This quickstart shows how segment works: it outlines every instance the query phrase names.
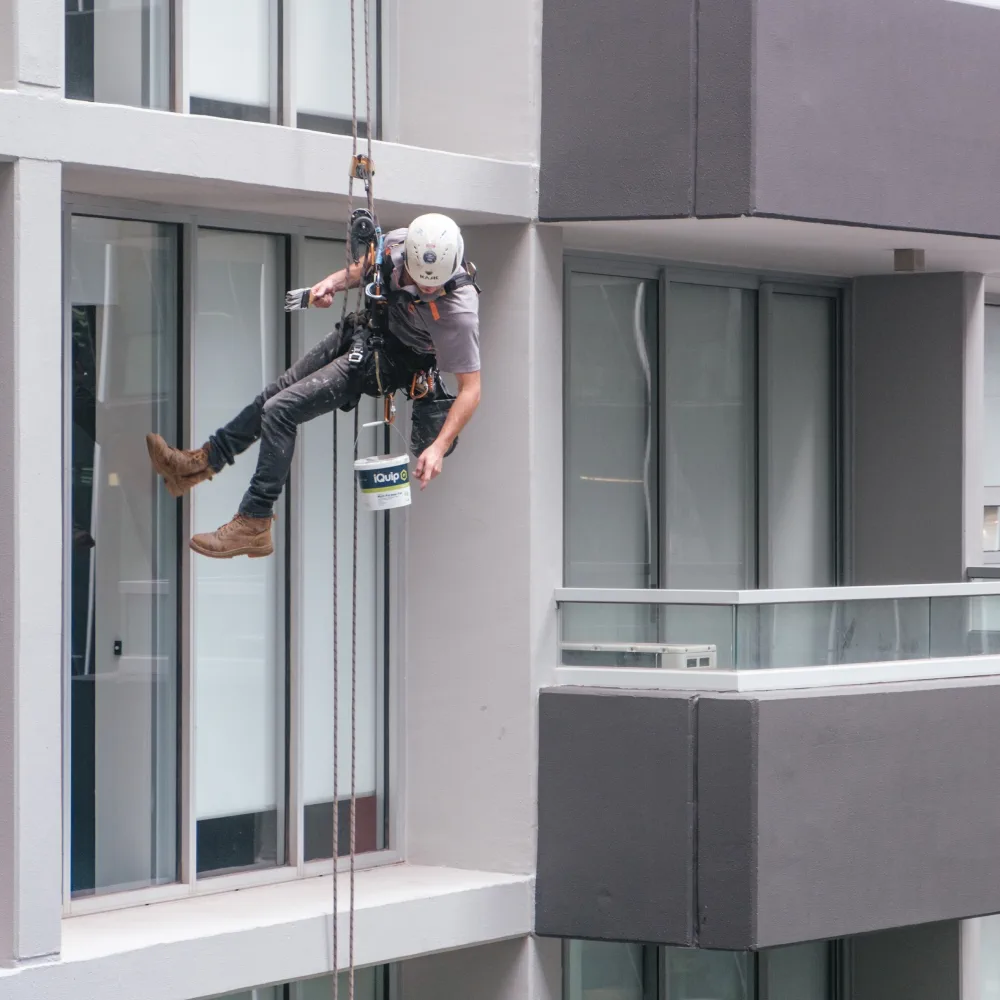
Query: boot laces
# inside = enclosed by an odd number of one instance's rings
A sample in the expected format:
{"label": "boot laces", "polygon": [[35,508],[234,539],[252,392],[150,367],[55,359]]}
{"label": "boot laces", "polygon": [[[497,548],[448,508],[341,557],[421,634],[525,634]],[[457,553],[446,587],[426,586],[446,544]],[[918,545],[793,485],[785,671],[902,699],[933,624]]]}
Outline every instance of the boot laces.
{"label": "boot laces", "polygon": [[[238,513],[230,522],[220,528],[218,532],[219,537],[226,537],[241,528],[253,528],[255,522],[263,519],[253,518]],[[265,530],[261,527],[258,531]]]}

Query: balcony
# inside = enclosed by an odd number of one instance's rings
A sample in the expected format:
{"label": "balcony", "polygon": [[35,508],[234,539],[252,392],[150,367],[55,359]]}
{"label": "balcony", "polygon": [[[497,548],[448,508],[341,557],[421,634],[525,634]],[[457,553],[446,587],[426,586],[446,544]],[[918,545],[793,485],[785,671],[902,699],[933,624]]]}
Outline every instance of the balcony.
{"label": "balcony", "polygon": [[1000,580],[954,584],[882,586],[780,590],[704,591],[565,588],[555,592],[560,624],[557,684],[713,691],[743,691],[1000,674]]}
{"label": "balcony", "polygon": [[542,690],[539,703],[538,842],[535,931],[540,935],[657,943],[738,950],[770,947],[1000,912],[1000,868],[994,863],[1000,835],[1000,655],[1000,582],[768,591],[559,590],[560,647],[554,687]]}

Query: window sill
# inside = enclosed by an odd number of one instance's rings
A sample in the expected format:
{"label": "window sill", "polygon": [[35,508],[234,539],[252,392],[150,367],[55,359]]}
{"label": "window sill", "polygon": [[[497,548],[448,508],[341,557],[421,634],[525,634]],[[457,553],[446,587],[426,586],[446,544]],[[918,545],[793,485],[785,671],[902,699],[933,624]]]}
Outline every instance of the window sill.
{"label": "window sill", "polygon": [[[75,1000],[106,1000],[110,983],[116,996],[156,1000],[182,1000],[249,989],[260,984],[313,977],[331,973],[332,876],[327,876],[63,919],[62,956],[53,963],[0,972],[0,991],[6,1000],[29,1000],[43,996],[73,996]],[[533,922],[533,877],[399,864],[356,873],[355,961],[358,967],[389,963],[425,954],[520,937],[531,933]],[[338,888],[339,968],[347,965],[349,876],[342,872]]]}

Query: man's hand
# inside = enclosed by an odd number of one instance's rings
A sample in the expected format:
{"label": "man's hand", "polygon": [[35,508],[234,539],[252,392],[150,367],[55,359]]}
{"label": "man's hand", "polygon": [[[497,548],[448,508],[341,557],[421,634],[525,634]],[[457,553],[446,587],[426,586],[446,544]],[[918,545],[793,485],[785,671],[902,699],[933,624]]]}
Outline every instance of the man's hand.
{"label": "man's hand", "polygon": [[442,472],[445,449],[435,442],[422,452],[418,459],[414,473],[421,483],[420,489],[423,490],[429,482]]}
{"label": "man's hand", "polygon": [[331,306],[335,294],[341,290],[339,279],[341,272],[337,272],[326,277],[311,288],[311,305],[320,308],[327,308]]}
{"label": "man's hand", "polygon": [[445,455],[478,406],[480,399],[480,372],[457,374],[458,394],[450,408],[447,418],[435,441],[420,455],[413,474],[421,481],[421,491],[433,479],[441,473]]}

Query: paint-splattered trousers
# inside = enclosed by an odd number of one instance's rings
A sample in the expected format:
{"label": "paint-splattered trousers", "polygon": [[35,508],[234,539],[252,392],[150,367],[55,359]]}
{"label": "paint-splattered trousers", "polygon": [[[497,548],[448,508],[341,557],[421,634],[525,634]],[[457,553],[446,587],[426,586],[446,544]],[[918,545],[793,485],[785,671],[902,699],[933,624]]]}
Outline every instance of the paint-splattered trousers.
{"label": "paint-splattered trousers", "polygon": [[[361,364],[352,364],[347,357],[354,329],[348,316],[344,334],[335,329],[265,389],[232,420],[213,434],[208,441],[210,466],[218,472],[259,439],[261,443],[255,471],[238,512],[249,517],[269,517],[289,477],[299,425],[340,408],[352,409],[363,394],[377,395],[374,360],[368,351]],[[405,347],[388,334],[380,351],[379,381],[384,392],[409,386],[413,373],[434,369],[435,358]],[[410,445],[418,455],[439,433],[453,399],[437,377],[433,395],[414,403]]]}
{"label": "paint-splattered trousers", "polygon": [[239,513],[251,517],[269,517],[289,476],[299,425],[357,400],[362,392],[363,373],[359,367],[351,364],[346,355],[340,355],[342,339],[340,331],[334,330],[267,387],[232,420],[209,438],[209,460],[213,469],[220,470],[257,441],[261,442],[256,469],[239,508]]}

